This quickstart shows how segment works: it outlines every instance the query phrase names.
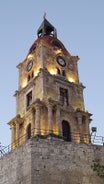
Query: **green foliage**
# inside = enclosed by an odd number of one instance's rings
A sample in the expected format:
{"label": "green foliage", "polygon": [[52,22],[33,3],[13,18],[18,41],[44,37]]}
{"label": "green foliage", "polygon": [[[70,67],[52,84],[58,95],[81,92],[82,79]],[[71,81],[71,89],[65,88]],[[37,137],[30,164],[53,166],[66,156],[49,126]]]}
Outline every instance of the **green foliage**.
{"label": "green foliage", "polygon": [[91,165],[91,168],[94,170],[92,171],[96,171],[98,176],[102,178],[104,178],[104,165],[102,165],[100,164],[100,160],[95,160],[93,161],[93,165]]}

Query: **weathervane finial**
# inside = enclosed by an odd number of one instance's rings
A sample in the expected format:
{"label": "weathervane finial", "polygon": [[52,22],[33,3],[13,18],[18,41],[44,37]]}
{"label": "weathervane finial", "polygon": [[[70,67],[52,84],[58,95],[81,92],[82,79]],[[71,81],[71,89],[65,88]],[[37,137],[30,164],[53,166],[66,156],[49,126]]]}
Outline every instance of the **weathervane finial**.
{"label": "weathervane finial", "polygon": [[46,12],[44,12],[43,19],[47,18],[46,17]]}

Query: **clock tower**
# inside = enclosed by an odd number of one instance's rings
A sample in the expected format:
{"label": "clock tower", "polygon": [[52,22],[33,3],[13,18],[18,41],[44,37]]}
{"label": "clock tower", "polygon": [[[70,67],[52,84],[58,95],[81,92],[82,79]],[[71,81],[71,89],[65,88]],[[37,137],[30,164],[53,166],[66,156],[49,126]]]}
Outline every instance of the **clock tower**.
{"label": "clock tower", "polygon": [[16,116],[8,123],[11,128],[12,145],[12,149],[14,149],[19,145],[24,143],[28,139],[32,137],[43,136],[45,139],[49,136],[53,136],[64,139],[66,141],[78,142],[78,143],[82,142],[89,143],[90,139],[89,134],[89,126],[91,114],[86,111],[84,104],[83,92],[84,86],[79,80],[78,71],[78,63],[79,57],[71,55],[67,50],[63,44],[57,37],[57,32],[54,26],[49,23],[45,17],[37,32],[37,38],[31,47],[26,57],[17,67],[19,71],[19,80],[18,89],[15,93],[16,101]]}

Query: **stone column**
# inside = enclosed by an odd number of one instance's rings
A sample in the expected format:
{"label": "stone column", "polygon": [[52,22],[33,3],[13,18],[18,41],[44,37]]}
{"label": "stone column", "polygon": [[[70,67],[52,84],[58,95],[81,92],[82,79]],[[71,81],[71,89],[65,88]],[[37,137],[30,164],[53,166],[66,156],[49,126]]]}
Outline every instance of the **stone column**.
{"label": "stone column", "polygon": [[36,114],[35,126],[36,125],[35,127],[36,129],[36,135],[40,135],[40,104],[38,103],[35,104]]}
{"label": "stone column", "polygon": [[78,113],[77,115],[79,128],[80,138],[80,142],[83,142],[83,138],[82,125],[82,115]]}
{"label": "stone column", "polygon": [[87,143],[91,142],[90,141],[90,136],[89,123],[90,123],[89,116],[86,116],[85,122],[86,130],[86,137],[85,135]]}
{"label": "stone column", "polygon": [[19,113],[16,117],[16,145],[18,146],[19,145],[21,140],[19,138],[19,132],[20,124],[24,122],[22,122],[22,118],[21,118]]}
{"label": "stone column", "polygon": [[53,105],[51,101],[48,101],[48,120],[49,130],[49,134],[52,134],[53,132]]}
{"label": "stone column", "polygon": [[57,105],[56,116],[56,121],[57,125],[58,135],[62,136],[60,135],[62,135],[62,131],[60,119],[60,107],[61,106]]}
{"label": "stone column", "polygon": [[19,123],[20,122],[16,121],[16,146],[20,145],[19,144]]}
{"label": "stone column", "polygon": [[11,146],[13,150],[15,147],[15,125],[13,123],[11,126],[11,140],[12,146]]}
{"label": "stone column", "polygon": [[35,109],[33,107],[31,114],[31,118],[32,116],[31,121],[31,135],[33,138],[34,134],[34,130],[35,126],[34,128],[35,118]]}

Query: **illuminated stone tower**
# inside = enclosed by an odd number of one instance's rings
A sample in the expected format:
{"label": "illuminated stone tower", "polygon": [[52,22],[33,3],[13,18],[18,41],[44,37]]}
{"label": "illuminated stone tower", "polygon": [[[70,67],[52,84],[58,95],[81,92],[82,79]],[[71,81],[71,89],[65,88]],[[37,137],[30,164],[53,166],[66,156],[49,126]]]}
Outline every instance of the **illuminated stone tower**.
{"label": "illuminated stone tower", "polygon": [[16,116],[9,123],[12,133],[12,147],[13,149],[28,139],[34,136],[42,136],[46,137],[50,135],[56,137],[61,138],[67,141],[78,142],[84,142],[89,143],[89,128],[90,118],[91,114],[85,111],[83,92],[84,86],[79,80],[77,63],[79,59],[78,56],[72,56],[66,49],[62,43],[57,37],[57,32],[55,28],[44,18],[42,23],[37,32],[37,40],[33,44],[30,49],[24,61],[18,64],[17,68],[19,69],[19,80],[18,89],[15,93],[16,101]]}

